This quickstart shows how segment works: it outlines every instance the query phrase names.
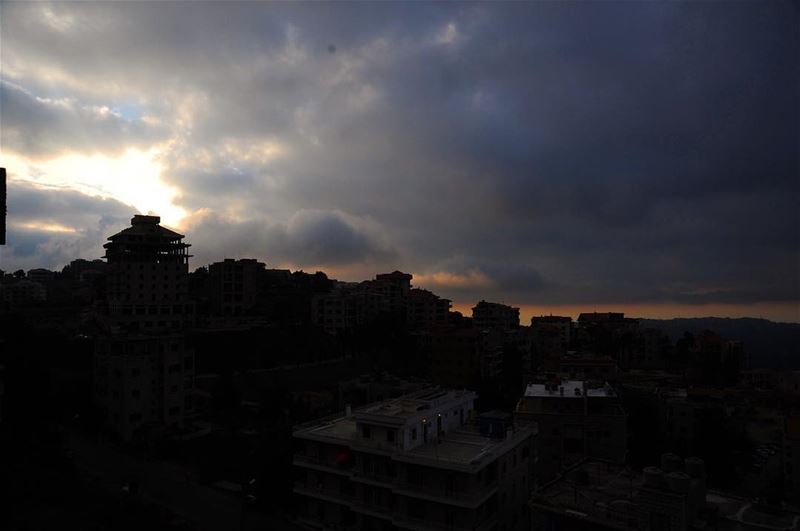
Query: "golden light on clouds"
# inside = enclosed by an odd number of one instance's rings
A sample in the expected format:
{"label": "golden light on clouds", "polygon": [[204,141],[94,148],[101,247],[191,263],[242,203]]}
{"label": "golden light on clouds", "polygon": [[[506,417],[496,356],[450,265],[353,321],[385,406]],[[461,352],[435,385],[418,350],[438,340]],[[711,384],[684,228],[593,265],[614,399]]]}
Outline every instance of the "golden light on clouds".
{"label": "golden light on clouds", "polygon": [[159,160],[161,149],[155,148],[145,151],[129,147],[121,156],[70,154],[35,163],[11,154],[4,156],[10,175],[10,180],[21,180],[40,185],[74,190],[88,195],[114,199],[131,206],[140,213],[152,213],[160,215],[166,225],[179,227],[187,212],[175,203],[180,195],[179,189],[166,183],[161,179],[162,165]]}
{"label": "golden light on clouds", "polygon": [[492,280],[484,273],[477,269],[471,269],[464,273],[442,272],[437,272],[425,274],[414,273],[414,285],[427,289],[435,290],[439,288],[488,288],[493,285]]}
{"label": "golden light on clouds", "polygon": [[25,223],[13,224],[12,226],[23,229],[28,230],[62,233],[76,233],[77,231],[75,228],[55,223],[47,223],[29,222]]}

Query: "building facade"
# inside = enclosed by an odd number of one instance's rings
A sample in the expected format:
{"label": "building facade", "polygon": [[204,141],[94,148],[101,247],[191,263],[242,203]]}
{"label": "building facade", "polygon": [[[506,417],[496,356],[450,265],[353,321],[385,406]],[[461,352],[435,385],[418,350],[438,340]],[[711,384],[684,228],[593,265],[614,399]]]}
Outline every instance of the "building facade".
{"label": "building facade", "polygon": [[109,242],[105,243],[107,266],[107,297],[109,318],[112,325],[122,330],[135,332],[143,331],[148,333],[182,329],[192,324],[194,319],[194,304],[189,298],[188,277],[189,244],[183,243],[184,236],[161,226],[159,216],[135,215],[131,221],[131,226],[108,238]]}
{"label": "building facade", "polygon": [[493,303],[482,300],[472,309],[473,325],[476,329],[481,330],[489,329],[496,330],[510,330],[519,327],[519,308],[513,307],[498,303]]}
{"label": "building facade", "polygon": [[240,315],[248,311],[255,306],[260,289],[264,283],[265,264],[254,259],[226,259],[209,265],[209,280],[210,300],[213,312],[224,315]]}
{"label": "building facade", "polygon": [[188,295],[188,244],[181,242],[184,236],[161,226],[159,217],[135,215],[130,227],[110,237],[105,247],[109,280],[107,291],[107,332],[97,339],[94,360],[94,401],[105,411],[108,427],[124,441],[169,430],[180,430],[193,411],[194,349],[187,344],[185,330],[194,323],[194,305]]}
{"label": "building facade", "polygon": [[441,529],[464,530],[527,530],[529,523],[526,503],[533,486],[535,427],[500,426],[489,436],[476,425],[473,410],[475,394],[468,391],[452,391],[430,388],[406,396],[377,403],[299,427],[293,434],[295,444],[294,465],[297,522],[311,529],[391,530],[396,529],[434,530]]}
{"label": "building facade", "polygon": [[451,301],[447,299],[441,298],[430,291],[417,288],[412,288],[408,293],[406,308],[406,321],[410,330],[421,330],[428,329],[435,326],[442,326],[447,324],[449,311],[451,306]]}
{"label": "building facade", "polygon": [[585,381],[557,380],[540,384],[532,383],[527,385],[524,395],[517,404],[515,415],[517,423],[535,422],[538,426],[538,477],[540,482],[546,482],[581,460],[589,457],[624,464],[627,452],[627,419],[616,392],[608,383],[598,385]]}

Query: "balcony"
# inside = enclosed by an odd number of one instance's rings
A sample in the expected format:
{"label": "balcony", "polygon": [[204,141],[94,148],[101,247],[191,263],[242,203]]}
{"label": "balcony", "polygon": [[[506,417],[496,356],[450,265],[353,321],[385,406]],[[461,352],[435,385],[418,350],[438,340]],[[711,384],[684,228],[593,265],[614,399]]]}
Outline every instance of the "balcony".
{"label": "balcony", "polygon": [[493,481],[488,485],[483,485],[473,491],[438,489],[416,484],[412,484],[407,482],[397,482],[393,490],[396,495],[411,497],[434,501],[445,504],[468,508],[476,508],[486,501],[497,489],[497,481]]}
{"label": "balcony", "polygon": [[293,488],[294,493],[345,505],[351,506],[357,501],[353,494],[342,492],[341,490],[315,486],[311,486],[301,482],[295,482]]}
{"label": "balcony", "polygon": [[340,465],[329,459],[322,459],[318,457],[299,454],[295,454],[293,457],[293,465],[320,471],[327,472],[349,477],[352,475],[352,468]]}
{"label": "balcony", "polygon": [[386,488],[391,488],[397,480],[396,476],[388,474],[364,470],[356,468],[352,470],[352,477],[353,481],[359,482]]}
{"label": "balcony", "polygon": [[392,520],[393,512],[394,508],[386,504],[382,504],[375,502],[369,502],[362,499],[354,501],[351,507],[354,511],[359,512],[374,517],[388,520]]}
{"label": "balcony", "polygon": [[390,456],[403,451],[399,441],[390,442],[382,440],[372,439],[358,439],[353,442],[352,446],[354,450],[369,453],[375,453],[381,455]]}

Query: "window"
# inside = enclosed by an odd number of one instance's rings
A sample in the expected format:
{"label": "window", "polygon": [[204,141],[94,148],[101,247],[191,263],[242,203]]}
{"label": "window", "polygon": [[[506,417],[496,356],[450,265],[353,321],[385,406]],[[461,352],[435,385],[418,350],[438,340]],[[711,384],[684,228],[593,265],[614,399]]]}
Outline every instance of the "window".
{"label": "window", "polygon": [[417,438],[417,429],[415,428],[413,428],[411,432],[411,438],[412,440],[416,440]]}
{"label": "window", "polygon": [[387,430],[386,433],[386,441],[390,443],[394,443],[395,441],[395,431],[393,430]]}
{"label": "window", "polygon": [[370,426],[363,423],[362,428],[362,436],[364,439],[368,439],[371,437],[371,433]]}

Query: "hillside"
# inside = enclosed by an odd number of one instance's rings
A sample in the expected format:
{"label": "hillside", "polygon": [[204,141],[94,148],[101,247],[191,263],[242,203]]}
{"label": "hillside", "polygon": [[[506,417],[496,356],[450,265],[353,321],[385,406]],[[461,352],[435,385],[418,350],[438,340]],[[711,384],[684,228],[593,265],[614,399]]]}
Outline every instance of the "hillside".
{"label": "hillside", "polygon": [[775,368],[800,369],[800,324],[792,323],[778,323],[763,319],[751,318],[728,318],[706,317],[704,318],[679,318],[666,320],[648,319],[640,319],[640,326],[660,329],[669,335],[673,342],[687,331],[693,333],[703,330],[711,330],[726,338],[739,340],[744,343],[745,352],[749,355],[751,368]]}

